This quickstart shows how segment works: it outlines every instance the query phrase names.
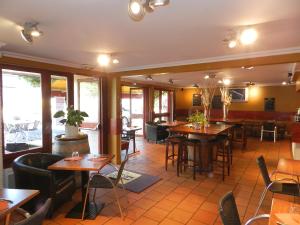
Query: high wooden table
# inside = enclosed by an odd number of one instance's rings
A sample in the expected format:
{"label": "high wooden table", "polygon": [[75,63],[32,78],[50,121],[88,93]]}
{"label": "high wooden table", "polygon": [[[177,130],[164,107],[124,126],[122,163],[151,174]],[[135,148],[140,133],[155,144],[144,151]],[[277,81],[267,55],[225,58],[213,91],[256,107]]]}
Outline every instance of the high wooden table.
{"label": "high wooden table", "polygon": [[[81,171],[81,181],[82,201],[75,206],[65,217],[72,218],[81,219],[84,200],[85,199],[86,187],[89,177],[89,171],[94,171],[98,172],[105,166],[110,163],[114,156],[110,155],[106,155],[102,160],[98,161],[91,161],[93,155],[88,154],[84,155],[81,155],[82,159],[75,161],[67,161],[63,159],[53,164],[48,167],[49,170],[60,170],[77,171]],[[98,214],[104,206],[104,203],[97,204],[91,203],[87,199],[87,205],[85,213],[85,219],[95,219]]]}
{"label": "high wooden table", "polygon": [[[197,129],[193,128],[191,124],[186,124],[188,125],[183,125],[170,128],[170,132],[172,132],[184,134],[188,134],[197,135],[197,138],[202,139],[207,139],[207,138],[216,136],[224,132],[228,132],[233,126],[232,125],[222,124],[211,124],[210,123],[208,127],[202,127],[201,129]],[[202,158],[202,167],[201,171],[206,172],[208,172],[208,176],[212,176],[212,149],[208,146],[207,142],[202,141],[201,144],[201,149],[206,149],[208,151],[203,151],[201,152]]]}
{"label": "high wooden table", "polygon": [[10,216],[13,211],[21,206],[26,203],[34,197],[39,194],[39,191],[37,190],[13,189],[0,189],[0,198],[11,200],[13,202],[8,204],[8,208],[4,210],[1,211],[0,214],[1,217],[6,217],[5,220],[5,225],[8,225],[10,221]]}
{"label": "high wooden table", "polygon": [[[289,201],[273,198],[272,203],[271,210],[270,214],[269,225],[278,225],[277,221],[278,222],[280,222],[283,224],[289,225],[285,221],[281,221],[280,216],[280,214],[288,214],[290,213],[290,209],[293,205],[294,206],[300,207],[300,205],[299,203],[295,203],[291,201]],[[288,216],[293,220],[292,216],[290,215],[285,215]],[[295,221],[294,225],[295,224],[300,224]],[[298,221],[298,216],[297,219]],[[292,220],[291,222],[293,222]]]}

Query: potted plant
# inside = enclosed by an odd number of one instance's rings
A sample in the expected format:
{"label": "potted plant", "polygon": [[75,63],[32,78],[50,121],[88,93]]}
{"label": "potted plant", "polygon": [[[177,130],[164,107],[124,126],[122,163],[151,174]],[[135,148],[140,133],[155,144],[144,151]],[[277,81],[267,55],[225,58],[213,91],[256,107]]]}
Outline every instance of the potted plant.
{"label": "potted plant", "polygon": [[195,129],[199,129],[204,126],[207,122],[206,118],[204,114],[205,113],[198,112],[197,110],[197,112],[188,117],[188,121],[193,124],[193,126]]}
{"label": "potted plant", "polygon": [[65,136],[69,138],[77,137],[79,134],[79,127],[82,123],[83,122],[85,117],[88,117],[88,114],[85,112],[78,110],[74,110],[73,106],[71,106],[71,107],[67,109],[67,114],[63,111],[62,110],[55,113],[53,117],[56,118],[65,117],[58,122],[65,124]]}

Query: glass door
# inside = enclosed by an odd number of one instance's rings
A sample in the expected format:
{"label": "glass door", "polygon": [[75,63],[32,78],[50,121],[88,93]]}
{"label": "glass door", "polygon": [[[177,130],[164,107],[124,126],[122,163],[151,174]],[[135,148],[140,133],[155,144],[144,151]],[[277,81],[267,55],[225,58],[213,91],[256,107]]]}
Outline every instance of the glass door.
{"label": "glass door", "polygon": [[96,154],[100,152],[100,95],[100,87],[98,79],[82,79],[78,78],[77,80],[77,84],[78,100],[77,98],[78,105],[78,109],[86,112],[89,116],[86,118],[81,126],[81,132],[87,133],[89,137],[89,143],[91,152]]}
{"label": "glass door", "polygon": [[143,135],[144,115],[144,100],[143,89],[141,88],[130,88],[130,122],[131,126],[136,126],[142,128],[142,129],[137,131],[136,134],[139,135]]}

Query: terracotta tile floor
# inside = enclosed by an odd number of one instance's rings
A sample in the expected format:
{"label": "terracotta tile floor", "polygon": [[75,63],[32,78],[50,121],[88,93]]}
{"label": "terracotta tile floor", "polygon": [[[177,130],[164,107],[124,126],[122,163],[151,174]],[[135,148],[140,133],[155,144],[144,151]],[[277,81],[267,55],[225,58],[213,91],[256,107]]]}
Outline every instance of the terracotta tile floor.
{"label": "terracotta tile floor", "polygon": [[[127,202],[123,192],[119,191],[122,197],[122,205],[126,207],[128,212],[125,220],[120,219],[117,206],[113,203],[113,197],[111,191],[98,191],[97,195],[97,199],[106,202],[106,206],[95,220],[88,220],[84,221],[64,218],[65,213],[80,199],[80,191],[78,190],[73,198],[73,201],[66,204],[60,208],[51,220],[45,221],[45,224],[52,225],[56,224],[67,225],[81,224],[84,225],[104,224],[109,225],[134,224],[149,225],[156,224],[169,225],[222,224],[218,215],[218,202],[221,196],[232,189],[236,198],[241,220],[245,221],[254,214],[263,186],[255,160],[260,155],[264,155],[270,172],[275,168],[280,157],[285,157],[290,158],[290,144],[288,140],[279,141],[276,143],[266,141],[261,143],[256,139],[249,139],[247,150],[242,151],[239,146],[235,146],[234,151],[233,166],[231,170],[231,175],[222,182],[220,171],[215,171],[213,178],[208,178],[203,175],[197,175],[196,181],[193,180],[191,170],[177,178],[175,170],[171,165],[166,172],[164,168],[164,158],[165,148],[164,144],[153,144],[148,143],[142,139],[137,140],[137,147],[141,152],[130,158],[126,168],[137,171],[160,176],[162,180],[138,195],[128,191],[129,204]],[[261,212],[269,212],[271,203],[272,195],[268,195],[263,205]]]}

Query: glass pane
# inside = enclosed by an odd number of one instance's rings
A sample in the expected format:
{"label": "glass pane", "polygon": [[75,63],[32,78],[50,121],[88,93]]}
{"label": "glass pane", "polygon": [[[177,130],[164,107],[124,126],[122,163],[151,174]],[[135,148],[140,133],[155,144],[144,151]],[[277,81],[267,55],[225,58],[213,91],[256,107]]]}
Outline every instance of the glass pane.
{"label": "glass pane", "polygon": [[59,122],[62,118],[53,118],[53,116],[56,112],[61,110],[66,112],[67,106],[67,79],[66,77],[58,76],[53,76],[55,75],[51,76],[51,100],[52,130],[52,140],[54,141],[55,136],[62,134],[64,134],[64,125]]}
{"label": "glass pane", "polygon": [[41,82],[41,74],[10,70],[2,70],[3,76],[3,110],[4,132],[4,146],[7,153],[20,151],[42,146],[42,105]]}
{"label": "glass pane", "polygon": [[154,113],[160,113],[159,102],[160,97],[159,99],[159,97],[160,91],[156,90],[154,92]]}
{"label": "glass pane", "polygon": [[168,112],[168,91],[162,91],[162,101],[161,106],[162,104],[161,108],[162,106],[161,110],[161,113],[165,113]]}
{"label": "glass pane", "polygon": [[128,121],[130,121],[130,87],[128,86],[122,86],[122,97],[121,101],[122,113],[122,117],[126,117],[128,119],[122,120],[122,127],[128,125],[127,122]]}
{"label": "glass pane", "polygon": [[81,111],[85,111],[89,116],[87,118],[86,117],[84,122],[86,123],[90,122],[91,123],[98,123],[99,111],[99,86],[97,81],[79,81],[79,91],[80,91],[79,95],[79,99],[80,105],[79,103],[79,108]]}
{"label": "glass pane", "polygon": [[144,108],[143,106],[144,102],[143,93],[143,89],[130,88],[131,98],[131,116],[130,114],[131,120],[131,126],[136,126],[142,128],[142,129],[137,131],[136,134],[138,135],[142,135],[143,133],[143,116]]}

